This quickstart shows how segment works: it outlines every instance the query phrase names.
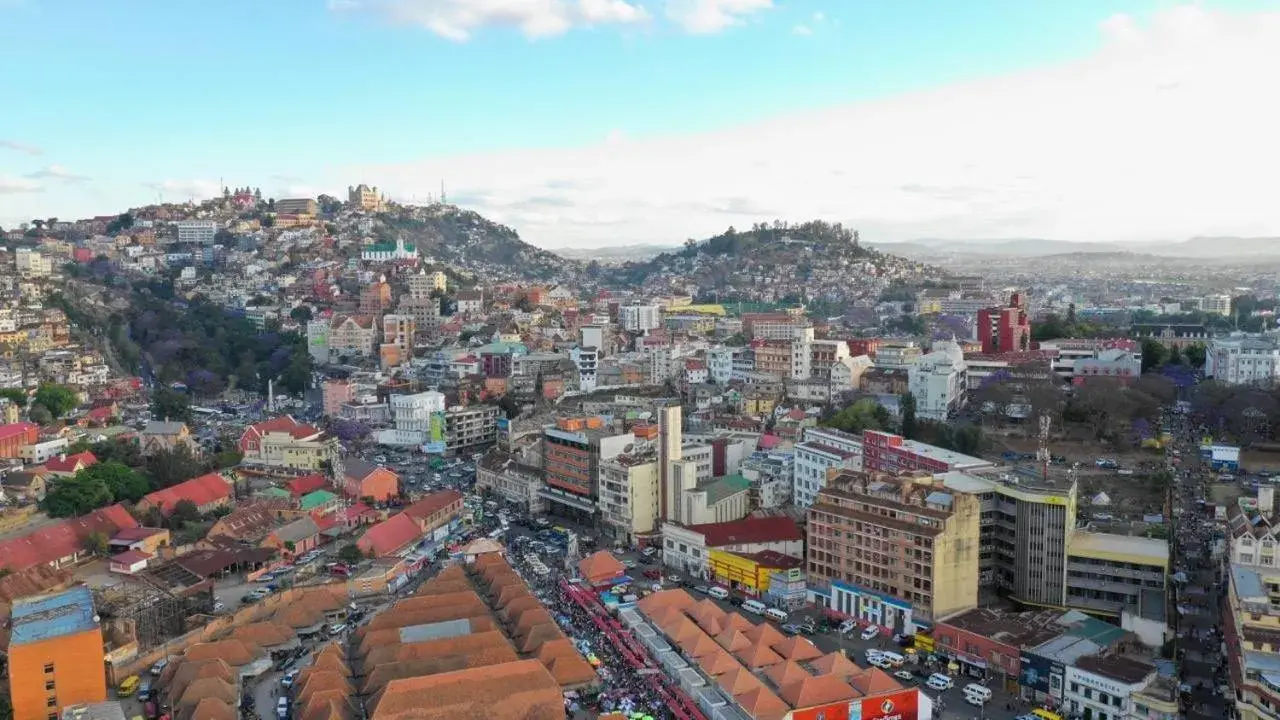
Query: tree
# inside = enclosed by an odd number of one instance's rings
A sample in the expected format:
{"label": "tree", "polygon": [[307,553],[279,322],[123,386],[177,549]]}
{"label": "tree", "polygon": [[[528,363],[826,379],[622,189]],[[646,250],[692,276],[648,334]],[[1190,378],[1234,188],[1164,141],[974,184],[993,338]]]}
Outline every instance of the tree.
{"label": "tree", "polygon": [[307,305],[299,305],[291,310],[289,314],[292,319],[300,323],[308,323],[313,317],[313,311],[311,307]]}
{"label": "tree", "polygon": [[95,464],[78,472],[75,477],[80,480],[101,481],[110,491],[114,501],[126,501],[136,502],[150,491],[150,485],[146,477],[122,463],[111,461]]}
{"label": "tree", "polygon": [[0,391],[0,399],[4,399],[21,408],[26,408],[28,401],[28,395],[26,391],[20,388],[2,388]]}
{"label": "tree", "polygon": [[1143,373],[1159,367],[1163,365],[1168,361],[1169,355],[1169,351],[1166,347],[1156,340],[1151,338],[1144,338],[1141,345],[1142,357],[1141,369]]}
{"label": "tree", "polygon": [[190,399],[186,394],[167,388],[161,388],[152,394],[151,403],[151,414],[153,418],[175,421],[189,422],[191,418],[191,406]]}
{"label": "tree", "polygon": [[916,399],[913,393],[907,392],[900,397],[901,428],[902,436],[907,439],[915,439],[917,428],[917,417],[916,419],[917,406]]}
{"label": "tree", "polygon": [[355,543],[348,543],[338,550],[337,555],[338,560],[351,564],[355,564],[359,562],[363,559],[363,555]]}
{"label": "tree", "polygon": [[30,421],[38,425],[45,426],[52,424],[55,418],[46,407],[42,405],[33,405],[28,411],[28,417]]}
{"label": "tree", "polygon": [[79,399],[75,391],[65,386],[53,384],[41,384],[32,400],[32,404],[41,406],[48,410],[51,416],[56,419],[62,417],[79,406]]}
{"label": "tree", "polygon": [[200,475],[206,470],[205,466],[191,451],[186,445],[179,445],[171,449],[162,449],[153,453],[145,459],[145,469],[154,489],[163,489]]}
{"label": "tree", "polygon": [[109,550],[109,539],[104,533],[98,532],[94,532],[86,536],[84,542],[85,549],[91,553],[98,556],[105,556]]}
{"label": "tree", "polygon": [[1206,360],[1206,349],[1204,345],[1198,343],[1187,346],[1182,352],[1185,357],[1188,365],[1198,369],[1204,367]]}
{"label": "tree", "polygon": [[172,528],[176,529],[180,529],[190,522],[198,521],[200,516],[197,506],[192,501],[184,499],[176,502],[169,516],[169,522]]}
{"label": "tree", "polygon": [[824,421],[825,426],[851,433],[859,433],[866,429],[879,430],[886,426],[888,412],[873,398],[862,398],[849,405]]}
{"label": "tree", "polygon": [[42,504],[43,510],[52,517],[62,518],[79,516],[109,504],[114,500],[111,491],[102,479],[90,476],[81,477],[77,476],[57,480],[47,492]]}

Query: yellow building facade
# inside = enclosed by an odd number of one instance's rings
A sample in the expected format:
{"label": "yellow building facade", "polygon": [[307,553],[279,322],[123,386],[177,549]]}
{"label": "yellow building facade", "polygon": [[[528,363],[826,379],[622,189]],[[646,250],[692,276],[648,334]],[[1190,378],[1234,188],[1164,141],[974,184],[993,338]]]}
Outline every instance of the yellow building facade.
{"label": "yellow building facade", "polygon": [[769,589],[771,576],[781,570],[785,570],[801,566],[801,561],[773,552],[766,552],[751,554],[743,554],[720,550],[710,550],[707,555],[707,563],[713,582],[752,596],[762,595]]}

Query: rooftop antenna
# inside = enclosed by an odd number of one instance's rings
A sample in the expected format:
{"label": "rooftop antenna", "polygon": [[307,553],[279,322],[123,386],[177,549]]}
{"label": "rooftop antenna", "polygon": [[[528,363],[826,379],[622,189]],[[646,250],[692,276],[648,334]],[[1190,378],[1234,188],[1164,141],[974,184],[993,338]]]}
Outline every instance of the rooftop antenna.
{"label": "rooftop antenna", "polygon": [[443,179],[441,179],[441,192],[440,197],[442,205],[443,204],[447,203],[447,196],[445,190],[445,183]]}

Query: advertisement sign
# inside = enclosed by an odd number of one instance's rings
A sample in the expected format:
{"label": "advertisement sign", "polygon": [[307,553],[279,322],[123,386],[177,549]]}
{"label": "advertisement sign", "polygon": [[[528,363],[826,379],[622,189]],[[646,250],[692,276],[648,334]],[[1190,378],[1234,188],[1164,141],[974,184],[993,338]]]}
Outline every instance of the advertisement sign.
{"label": "advertisement sign", "polygon": [[792,713],[793,720],[849,720],[850,706],[858,702],[841,701],[841,702],[796,711]]}
{"label": "advertisement sign", "polygon": [[445,433],[446,421],[444,412],[433,412],[430,417],[430,427],[428,439],[429,443],[441,443],[445,442]]}
{"label": "advertisement sign", "polygon": [[421,451],[425,454],[430,454],[437,455],[445,453],[447,450],[447,445],[443,442],[429,442],[421,445]]}
{"label": "advertisement sign", "polygon": [[909,689],[890,694],[853,701],[854,704],[860,704],[857,720],[916,720],[919,712],[919,691],[915,689]]}
{"label": "advertisement sign", "polygon": [[1020,670],[1019,683],[1024,687],[1046,694],[1050,694],[1050,678],[1055,670],[1054,666],[1058,665],[1057,673],[1062,674],[1061,665],[1033,653],[1023,652],[1020,659]]}

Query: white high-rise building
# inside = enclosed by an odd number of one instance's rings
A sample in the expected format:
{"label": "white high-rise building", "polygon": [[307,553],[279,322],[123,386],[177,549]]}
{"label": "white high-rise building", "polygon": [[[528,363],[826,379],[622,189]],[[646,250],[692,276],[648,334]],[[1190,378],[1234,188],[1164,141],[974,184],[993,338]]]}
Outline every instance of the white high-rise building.
{"label": "white high-rise building", "polygon": [[1227,384],[1272,387],[1280,383],[1280,346],[1275,338],[1268,336],[1234,336],[1211,341],[1206,351],[1205,376]]}
{"label": "white high-rise building", "polygon": [[215,237],[219,229],[218,223],[213,220],[184,220],[177,223],[178,235],[178,243],[184,243],[206,245],[212,245],[215,241]]}
{"label": "white high-rise building", "polygon": [[1219,315],[1225,317],[1231,316],[1231,296],[1224,294],[1214,294],[1205,296],[1201,300],[1201,310],[1206,313]]}
{"label": "white high-rise building", "polygon": [[639,332],[643,333],[658,328],[661,323],[661,309],[656,305],[628,305],[619,308],[619,322],[623,329],[629,332]]}
{"label": "white high-rise building", "polygon": [[961,408],[966,398],[967,386],[967,368],[961,348],[955,342],[943,342],[936,345],[933,351],[920,357],[908,368],[908,387],[916,401],[916,414],[918,418],[945,421],[952,412]]}

